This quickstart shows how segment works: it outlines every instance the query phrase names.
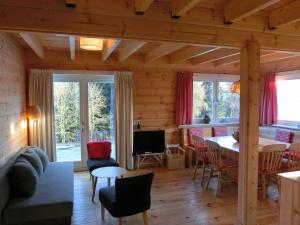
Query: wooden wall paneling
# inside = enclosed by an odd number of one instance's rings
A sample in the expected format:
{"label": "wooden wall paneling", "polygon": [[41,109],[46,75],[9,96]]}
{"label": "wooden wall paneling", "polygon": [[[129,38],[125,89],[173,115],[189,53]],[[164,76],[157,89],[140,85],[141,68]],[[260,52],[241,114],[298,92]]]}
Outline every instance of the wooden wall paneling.
{"label": "wooden wall paneling", "polygon": [[0,32],[0,42],[1,46],[0,51],[0,164],[4,163],[9,156],[15,152],[21,147],[27,145],[27,128],[25,127],[26,123],[26,105],[25,82],[25,68],[23,50],[15,40],[10,36]]}
{"label": "wooden wall paneling", "polygon": [[248,42],[246,46],[241,49],[241,102],[240,135],[240,149],[239,160],[238,201],[238,217],[237,224],[242,225],[251,225],[256,224],[257,202],[258,167],[258,150],[259,128],[259,113],[260,91],[260,45],[256,42]]}

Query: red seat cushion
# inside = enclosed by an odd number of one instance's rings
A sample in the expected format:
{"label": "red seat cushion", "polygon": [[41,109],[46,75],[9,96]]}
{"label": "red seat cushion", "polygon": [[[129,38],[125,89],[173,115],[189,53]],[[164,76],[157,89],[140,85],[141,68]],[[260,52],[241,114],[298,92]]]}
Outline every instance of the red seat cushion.
{"label": "red seat cushion", "polygon": [[111,152],[111,142],[109,141],[98,141],[96,142],[90,142],[87,144],[88,154],[89,159],[97,159],[106,158],[110,158]]}
{"label": "red seat cushion", "polygon": [[188,139],[189,145],[194,147],[194,143],[192,139],[192,137],[193,135],[202,137],[204,136],[204,132],[203,128],[190,128],[188,131]]}
{"label": "red seat cushion", "polygon": [[292,142],[292,139],[293,133],[288,131],[277,129],[275,135],[275,140],[283,142],[290,143]]}
{"label": "red seat cushion", "polygon": [[212,129],[212,133],[213,137],[222,136],[227,136],[228,134],[228,132],[227,127],[213,127]]}

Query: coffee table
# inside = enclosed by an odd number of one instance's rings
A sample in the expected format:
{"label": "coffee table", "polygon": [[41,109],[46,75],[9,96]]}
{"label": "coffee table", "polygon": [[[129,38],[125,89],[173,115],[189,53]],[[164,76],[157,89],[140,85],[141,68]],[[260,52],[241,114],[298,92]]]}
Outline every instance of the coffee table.
{"label": "coffee table", "polygon": [[92,177],[93,189],[92,201],[94,201],[94,199],[97,183],[98,178],[107,178],[108,180],[108,186],[110,186],[110,179],[113,178],[122,177],[127,171],[127,170],[121,167],[103,167],[93,170],[91,173]]}

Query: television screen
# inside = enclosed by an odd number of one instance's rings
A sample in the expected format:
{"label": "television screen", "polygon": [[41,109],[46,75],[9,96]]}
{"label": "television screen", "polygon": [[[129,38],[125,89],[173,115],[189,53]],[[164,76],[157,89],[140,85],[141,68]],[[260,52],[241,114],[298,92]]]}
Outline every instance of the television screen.
{"label": "television screen", "polygon": [[138,154],[153,153],[160,153],[164,152],[165,146],[165,131],[163,130],[157,130],[155,131],[136,131],[134,132],[133,143],[133,153],[134,155]]}

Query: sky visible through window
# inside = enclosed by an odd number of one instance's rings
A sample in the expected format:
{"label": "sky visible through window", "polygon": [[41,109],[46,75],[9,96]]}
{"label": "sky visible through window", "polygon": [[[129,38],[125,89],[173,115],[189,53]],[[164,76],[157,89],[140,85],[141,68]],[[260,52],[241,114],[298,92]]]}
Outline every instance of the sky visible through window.
{"label": "sky visible through window", "polygon": [[278,80],[276,81],[277,87],[277,91],[278,111],[278,120],[295,121],[300,123],[300,79],[294,79],[290,80]]}

